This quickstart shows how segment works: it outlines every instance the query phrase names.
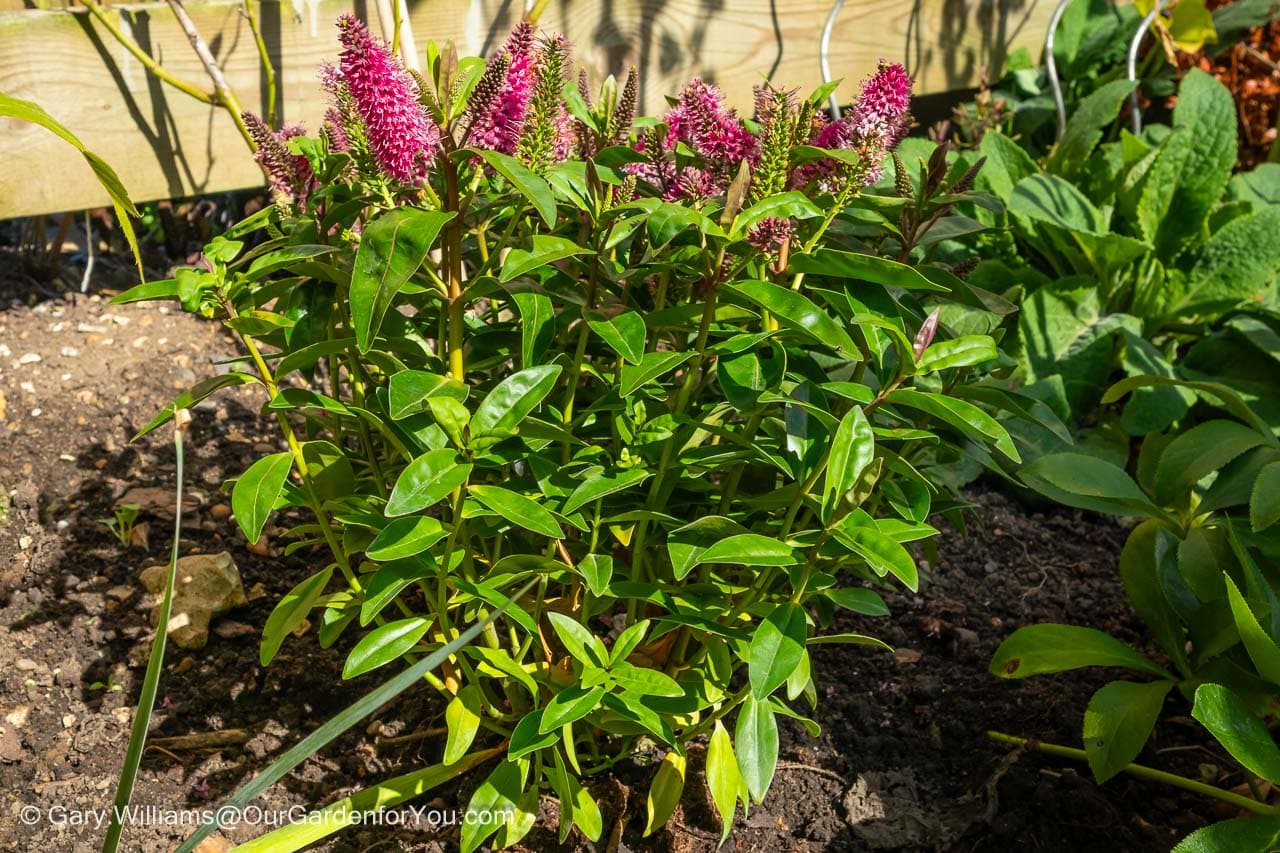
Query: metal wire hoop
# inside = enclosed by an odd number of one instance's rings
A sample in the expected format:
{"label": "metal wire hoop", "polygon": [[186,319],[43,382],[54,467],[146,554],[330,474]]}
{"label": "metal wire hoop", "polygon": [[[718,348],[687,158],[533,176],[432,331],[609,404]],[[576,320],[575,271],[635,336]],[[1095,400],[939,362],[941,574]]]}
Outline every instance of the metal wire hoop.
{"label": "metal wire hoop", "polygon": [[1137,86],[1137,56],[1143,39],[1157,17],[1167,4],[1169,0],[1157,0],[1151,11],[1143,19],[1130,43],[1127,64],[1127,78],[1134,87],[1129,96],[1131,116],[1131,124],[1135,135],[1141,134],[1142,122]]}
{"label": "metal wire hoop", "polygon": [[[824,83],[828,84],[832,81],[829,62],[829,51],[831,35],[841,10],[844,4],[844,0],[835,0],[822,29],[819,52],[821,75]],[[842,117],[837,94],[833,91],[829,96],[829,104],[834,120],[838,121]]]}

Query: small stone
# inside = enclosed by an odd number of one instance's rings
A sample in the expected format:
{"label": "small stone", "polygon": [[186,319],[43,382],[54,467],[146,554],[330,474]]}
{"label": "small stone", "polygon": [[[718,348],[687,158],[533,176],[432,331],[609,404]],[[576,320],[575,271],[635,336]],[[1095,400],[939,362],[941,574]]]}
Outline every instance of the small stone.
{"label": "small stone", "polygon": [[265,536],[256,542],[249,545],[248,549],[251,553],[262,556],[270,556],[270,549],[266,542]]}
{"label": "small stone", "polygon": [[922,653],[916,650],[907,648],[900,648],[894,651],[895,660],[899,663],[909,665],[919,662],[923,657]]}
{"label": "small stone", "polygon": [[19,365],[26,365],[41,362],[43,357],[37,353],[32,352],[22,355],[19,359]]}
{"label": "small stone", "polygon": [[[229,553],[222,552],[217,554],[196,554],[178,559],[174,599],[168,633],[177,645],[185,649],[201,649],[207,644],[210,621],[246,601],[239,573]],[[143,570],[140,577],[147,590],[157,596],[163,595],[168,577],[168,565],[155,565]],[[159,603],[151,612],[152,622],[159,619]]]}
{"label": "small stone", "polygon": [[220,622],[213,630],[216,635],[224,639],[231,639],[244,636],[252,636],[258,634],[258,629],[252,626],[237,622],[227,620]]}
{"label": "small stone", "polygon": [[226,520],[231,514],[230,508],[227,504],[221,503],[211,507],[209,511],[210,516],[216,520]]}
{"label": "small stone", "polygon": [[22,728],[26,723],[29,713],[29,706],[19,706],[6,715],[4,719],[6,724],[16,729]]}
{"label": "small stone", "polygon": [[63,346],[60,351],[62,356],[70,358],[75,358],[79,356],[79,350],[74,347],[68,346]]}
{"label": "small stone", "polygon": [[33,540],[31,536],[27,535],[23,535],[18,538],[18,543],[21,549],[25,551],[31,546]]}
{"label": "small stone", "polygon": [[58,456],[61,461],[72,462],[76,462],[76,457],[71,454],[63,453]]}
{"label": "small stone", "polygon": [[132,598],[135,593],[135,589],[127,585],[116,585],[107,590],[106,595],[109,599],[121,602],[125,602]]}
{"label": "small stone", "polygon": [[65,728],[71,728],[75,724],[77,717],[73,714],[65,714],[62,718],[62,722]]}

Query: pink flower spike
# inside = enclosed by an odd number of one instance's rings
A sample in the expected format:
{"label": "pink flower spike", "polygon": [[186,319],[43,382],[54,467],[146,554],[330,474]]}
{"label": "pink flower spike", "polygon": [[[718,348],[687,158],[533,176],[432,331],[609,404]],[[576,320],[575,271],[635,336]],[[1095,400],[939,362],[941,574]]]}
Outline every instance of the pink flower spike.
{"label": "pink flower spike", "polygon": [[[536,80],[535,30],[530,23],[521,22],[510,34],[498,56],[504,56],[509,60],[504,83],[485,111],[475,117],[469,140],[470,145],[513,155],[518,145],[528,111]],[[489,60],[491,67],[495,61],[495,57]]]}
{"label": "pink flower spike", "polygon": [[418,102],[418,86],[394,56],[371,35],[363,23],[348,13],[338,18],[339,39],[343,46],[340,71],[367,132],[370,152],[384,172],[393,179],[403,184],[416,184],[424,181],[439,146],[439,130]]}
{"label": "pink flower spike", "polygon": [[909,106],[912,82],[904,66],[898,63],[891,63],[881,60],[876,71],[864,82],[853,111],[860,130],[868,134],[872,128],[889,129],[895,127],[906,113]]}

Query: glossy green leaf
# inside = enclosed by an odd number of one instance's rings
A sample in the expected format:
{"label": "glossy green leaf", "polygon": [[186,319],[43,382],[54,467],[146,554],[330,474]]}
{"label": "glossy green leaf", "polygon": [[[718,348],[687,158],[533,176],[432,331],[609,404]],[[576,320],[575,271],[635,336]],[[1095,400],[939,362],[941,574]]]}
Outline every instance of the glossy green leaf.
{"label": "glossy green leaf", "polygon": [[464,402],[468,395],[468,390],[465,385],[451,378],[419,370],[403,370],[392,375],[388,383],[388,413],[393,420],[400,420],[426,410],[430,399],[437,396],[445,397]]}
{"label": "glossy green leaf", "polygon": [[686,757],[673,749],[669,751],[660,763],[649,789],[646,802],[647,819],[643,837],[647,837],[667,823],[679,802],[684,786],[686,766]]}
{"label": "glossy green leaf", "polygon": [[757,700],[754,696],[748,695],[743,701],[739,709],[735,733],[736,755],[740,772],[752,800],[758,803],[763,801],[775,773],[778,756],[779,740],[777,724],[773,708],[770,703]]}
{"label": "glossy green leaf", "polygon": [[477,815],[475,819],[462,821],[460,844],[461,853],[473,853],[485,840],[505,826],[506,815],[514,812],[523,792],[527,770],[527,762],[507,758],[500,762],[474,792],[467,805],[467,813]]}
{"label": "glossy green leaf", "polygon": [[601,686],[588,689],[583,687],[572,686],[560,690],[544,708],[538,730],[540,734],[545,734],[582,718],[596,709],[605,692],[605,688]]}
{"label": "glossy green leaf", "polygon": [[496,151],[485,149],[468,149],[467,153],[480,156],[530,202],[548,227],[554,227],[557,217],[557,209],[553,190],[549,184],[514,157]]}
{"label": "glossy green leaf", "polygon": [[644,469],[631,468],[626,470],[605,472],[582,482],[568,497],[562,509],[563,515],[569,515],[586,505],[607,496],[633,487],[645,481],[652,474]]}
{"label": "glossy green leaf", "polygon": [[799,560],[791,546],[774,538],[754,533],[745,533],[728,537],[714,544],[701,553],[697,559],[697,564],[710,563],[725,563],[752,566],[783,566],[797,564]]}
{"label": "glossy green leaf", "polygon": [[1089,764],[1096,780],[1101,783],[1113,777],[1138,756],[1149,737],[1162,709],[1165,697],[1173,686],[1171,681],[1142,682],[1113,681],[1099,689],[1092,697],[1084,716],[1083,740]]}
{"label": "glossy green leaf", "polygon": [[131,440],[136,441],[161,426],[171,421],[176,410],[193,408],[199,403],[221,389],[260,381],[254,375],[238,372],[231,372],[211,377],[201,382],[176,397],[173,402],[157,415],[141,430]]}
{"label": "glossy green leaf", "polygon": [[481,720],[483,695],[478,685],[470,684],[461,688],[446,706],[445,715],[447,734],[443,757],[443,764],[452,764],[462,760],[474,741]]}
{"label": "glossy green leaf", "polygon": [[1250,521],[1254,533],[1263,531],[1280,521],[1280,462],[1272,462],[1259,470],[1251,491],[1249,503]]}
{"label": "glossy green leaf", "polygon": [[739,791],[746,784],[741,776],[730,736],[722,723],[717,720],[709,740],[706,758],[706,778],[713,802],[722,821],[721,844],[726,840],[732,829]]}
{"label": "glossy green leaf", "polygon": [[413,460],[399,475],[388,500],[385,512],[388,517],[400,516],[418,512],[436,504],[465,483],[473,467],[471,463],[459,463],[456,451],[444,448],[425,453]]}
{"label": "glossy green leaf", "polygon": [[1192,715],[1203,724],[1226,750],[1249,771],[1273,783],[1280,782],[1280,752],[1266,724],[1251,711],[1246,703],[1228,688],[1220,684],[1206,683],[1197,687]]}
{"label": "glossy green leaf", "polygon": [[350,679],[398,659],[411,649],[424,636],[431,626],[431,620],[423,617],[412,617],[384,624],[371,631],[362,638],[349,654],[343,668],[343,679]]}
{"label": "glossy green leaf", "polygon": [[611,675],[614,681],[625,690],[646,696],[677,697],[684,695],[684,689],[672,678],[659,670],[633,665],[622,660],[611,665]]}
{"label": "glossy green leaf", "polygon": [[504,437],[515,433],[519,425],[546,397],[554,386],[563,369],[558,365],[543,365],[518,371],[500,382],[484,399],[476,410],[471,423],[472,437],[491,435]]}
{"label": "glossy green leaf", "polygon": [[916,362],[916,374],[925,374],[949,368],[975,365],[996,359],[998,354],[994,341],[987,335],[965,335],[960,337],[931,344]]}
{"label": "glossy green leaf", "polygon": [[643,318],[636,311],[628,311],[609,317],[598,312],[587,313],[587,321],[591,329],[615,351],[631,364],[638,365],[642,363],[645,348],[646,328]]}
{"label": "glossy green leaf", "polygon": [[533,367],[541,363],[555,337],[556,325],[556,313],[551,298],[542,293],[518,292],[511,296],[517,307],[521,321],[521,366],[525,368]]}
{"label": "glossy green leaf", "polygon": [[604,668],[608,659],[608,653],[601,641],[590,633],[582,624],[570,617],[556,612],[549,612],[547,616],[556,634],[572,656],[582,663]]}
{"label": "glossy green leaf", "polygon": [[444,225],[455,216],[452,212],[429,211],[411,207],[399,207],[384,213],[365,226],[356,255],[350,287],[349,302],[356,341],[361,352],[369,351],[386,315],[395,298],[422,264]]}
{"label": "glossy green leaf", "polygon": [[1242,641],[1259,674],[1274,684],[1280,686],[1280,646],[1273,637],[1269,635],[1259,622],[1248,602],[1241,593],[1230,575],[1224,572],[1223,576],[1225,581],[1232,615]]}
{"label": "glossy green leaf", "polygon": [[473,485],[468,488],[468,493],[475,497],[479,502],[511,523],[535,533],[554,539],[564,538],[564,531],[552,513],[540,504],[524,495],[496,486],[486,485]]}
{"label": "glossy green leaf", "polygon": [[1020,462],[1021,458],[1007,430],[996,420],[978,407],[959,399],[938,394],[926,393],[906,388],[900,388],[889,393],[886,399],[891,403],[911,407],[929,414],[970,436],[981,436],[991,440],[999,451],[1014,462]]}
{"label": "glossy green leaf", "polygon": [[364,597],[360,610],[360,625],[367,625],[404,589],[415,581],[435,575],[437,571],[436,564],[428,555],[422,554],[391,561],[379,567],[372,576],[365,581]]}
{"label": "glossy green leaf", "polygon": [[847,493],[851,491],[874,458],[875,441],[872,429],[861,407],[854,405],[841,421],[831,441],[822,495],[820,515],[824,524],[829,525],[838,517]]}
{"label": "glossy green leaf", "polygon": [[807,297],[790,289],[762,281],[741,281],[729,286],[731,291],[742,296],[770,313],[785,327],[799,333],[812,340],[852,357],[857,354],[857,348],[847,331]]}
{"label": "glossy green leaf", "polygon": [[1220,419],[1201,423],[1180,434],[1166,446],[1157,463],[1155,478],[1155,496],[1157,501],[1167,505],[1182,501],[1183,494],[1207,475],[1216,471],[1244,452],[1264,443],[1265,439],[1248,427],[1233,421]]}
{"label": "glossy green leaf", "polygon": [[1123,515],[1157,516],[1161,513],[1150,502],[1136,482],[1122,469],[1106,460],[1079,453],[1046,454],[1022,469],[1021,478],[1028,486],[1058,502],[1084,509]]}
{"label": "glossy green leaf", "polygon": [[839,606],[860,614],[870,616],[886,616],[890,614],[890,610],[880,595],[873,590],[862,588],[834,588],[823,591],[823,595]]}
{"label": "glossy green leaf", "polygon": [[613,574],[613,558],[607,555],[593,554],[587,554],[577,563],[577,569],[582,575],[590,592],[594,595],[599,596],[604,594],[608,587]]}
{"label": "glossy green leaf", "polygon": [[947,292],[947,288],[932,281],[913,266],[874,255],[827,249],[820,249],[813,253],[792,256],[789,271],[839,278],[853,279],[901,289],[941,292]]}
{"label": "glossy green leaf", "polygon": [[531,249],[512,248],[504,259],[499,281],[507,282],[559,260],[577,255],[592,254],[591,250],[582,247],[567,239],[549,235],[535,234],[531,239]]}
{"label": "glossy green leaf", "polygon": [[851,515],[834,529],[835,539],[864,559],[871,568],[879,575],[891,574],[913,592],[918,589],[918,569],[912,556],[903,546],[873,526],[862,523]]}
{"label": "glossy green leaf", "polygon": [[260,650],[260,664],[265,667],[273,660],[285,638],[301,625],[324,591],[332,576],[331,566],[303,580],[287,593],[275,607],[265,623]]}
{"label": "glossy green leaf", "polygon": [[778,605],[759,625],[753,635],[750,648],[749,677],[753,696],[759,700],[764,700],[785,681],[804,656],[808,630],[808,625],[804,610],[797,605],[787,602]]}
{"label": "glossy green leaf", "polygon": [[232,491],[231,507],[240,528],[250,543],[256,543],[260,537],[266,521],[282,492],[293,465],[293,455],[287,451],[261,457],[236,481]]}
{"label": "glossy green leaf", "polygon": [[413,516],[395,519],[380,532],[366,549],[366,554],[369,559],[381,562],[386,562],[410,557],[427,550],[447,535],[447,531],[438,519],[424,516]]}
{"label": "glossy green leaf", "polygon": [[662,376],[680,366],[694,356],[693,352],[666,351],[645,353],[638,364],[626,364],[622,367],[619,394],[623,397],[629,397],[646,384]]}
{"label": "glossy green leaf", "polygon": [[1020,678],[1095,666],[1120,667],[1163,678],[1172,678],[1165,670],[1131,647],[1096,629],[1056,624],[1039,624],[1021,628],[1003,642],[994,654],[989,668],[992,673],[1004,678]]}

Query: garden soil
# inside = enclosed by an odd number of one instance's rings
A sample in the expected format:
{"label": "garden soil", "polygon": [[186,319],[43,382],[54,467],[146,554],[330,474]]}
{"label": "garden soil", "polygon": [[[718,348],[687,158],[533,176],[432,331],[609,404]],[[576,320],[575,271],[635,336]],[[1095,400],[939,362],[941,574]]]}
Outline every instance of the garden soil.
{"label": "garden soil", "polygon": [[[1122,776],[1098,788],[1081,763],[1011,750],[987,738],[989,728],[1078,747],[1082,715],[1091,693],[1118,672],[1084,672],[1008,683],[989,675],[986,664],[1000,641],[1019,626],[1048,621],[1094,626],[1144,647],[1140,625],[1127,607],[1114,565],[1125,531],[1114,522],[1076,511],[1029,508],[1004,494],[978,486],[966,533],[947,527],[918,595],[890,594],[891,619],[843,618],[837,628],[875,634],[895,646],[893,654],[856,646],[820,646],[813,656],[822,731],[816,738],[784,720],[781,759],[767,802],[739,816],[725,849],[777,851],[1168,851],[1178,838],[1224,813],[1191,794]],[[0,292],[0,484],[7,503],[0,532],[0,850],[96,851],[103,833],[91,821],[112,799],[152,632],[139,570],[166,561],[171,536],[175,459],[167,428],[135,443],[129,440],[177,392],[214,373],[235,348],[214,324],[164,309],[109,306],[101,295],[32,298],[29,287]],[[228,552],[241,573],[246,602],[217,619],[204,649],[169,648],[153,728],[133,802],[157,809],[125,830],[124,851],[168,851],[190,830],[162,824],[188,817],[164,811],[209,809],[285,749],[386,676],[378,672],[346,684],[339,678],[347,645],[320,651],[313,632],[289,640],[269,668],[258,664],[258,633],[276,601],[324,558],[304,553],[285,556],[277,538],[251,549],[236,530],[221,483],[264,453],[280,449],[255,390],[242,387],[197,407],[187,446],[189,501],[180,539],[183,555]],[[258,799],[265,814],[331,802],[377,780],[439,760],[443,706],[421,690],[385,707]],[[699,776],[702,752],[694,748],[686,794],[668,827],[642,839],[650,762],[629,763],[591,784],[605,817],[605,836],[593,845],[574,834],[569,849],[608,851],[713,851],[720,829]],[[1177,695],[1140,761],[1234,786],[1228,761],[1189,718],[1186,702]],[[456,850],[457,825],[355,828],[318,850]],[[463,807],[483,769],[422,797],[421,803],[443,811]],[[102,522],[121,501],[141,504],[133,546],[125,549]],[[557,850],[555,804],[544,798],[542,820],[522,844],[527,851]],[[243,842],[266,827],[244,823],[227,828],[226,841]]]}

